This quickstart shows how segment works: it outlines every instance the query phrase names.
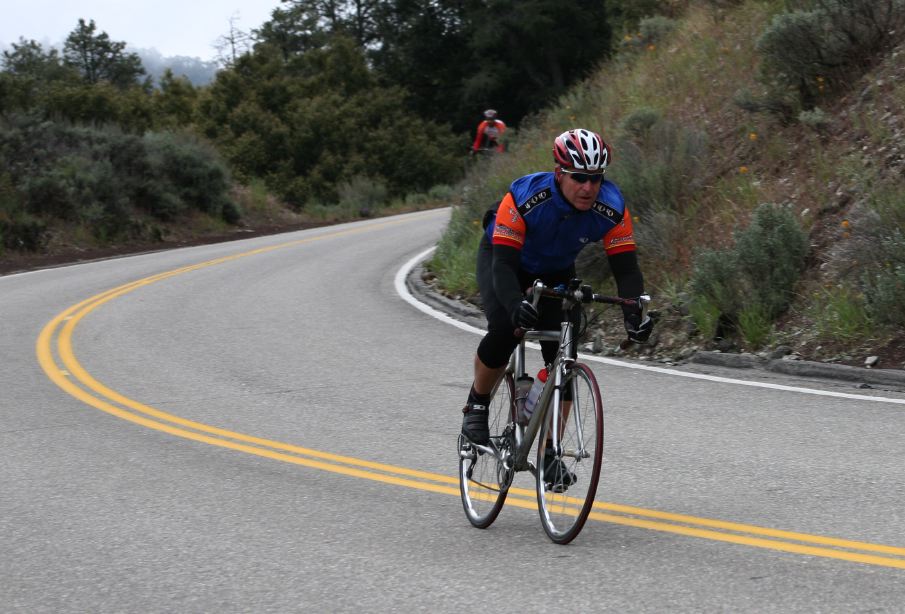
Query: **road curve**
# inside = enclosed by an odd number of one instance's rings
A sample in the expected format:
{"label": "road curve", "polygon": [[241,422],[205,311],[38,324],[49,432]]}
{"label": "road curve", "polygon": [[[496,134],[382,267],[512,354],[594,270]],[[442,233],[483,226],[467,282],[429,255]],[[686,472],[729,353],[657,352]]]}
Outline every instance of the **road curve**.
{"label": "road curve", "polygon": [[605,461],[597,509],[578,541],[567,547],[552,546],[542,533],[525,478],[496,523],[486,532],[469,527],[456,494],[454,440],[477,337],[414,308],[395,291],[399,269],[436,242],[449,212],[432,211],[308,231],[0,277],[1,342],[4,358],[0,427],[2,465],[0,601],[8,611],[451,611],[500,604],[519,610],[718,611],[896,611],[905,599],[905,541],[902,536],[904,407],[869,399],[831,397],[596,364],[608,411]]}

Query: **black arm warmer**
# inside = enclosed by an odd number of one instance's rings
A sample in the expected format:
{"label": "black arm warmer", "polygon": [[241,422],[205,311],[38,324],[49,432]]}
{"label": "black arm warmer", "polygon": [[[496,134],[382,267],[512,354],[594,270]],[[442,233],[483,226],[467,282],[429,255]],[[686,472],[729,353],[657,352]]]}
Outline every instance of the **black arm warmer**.
{"label": "black arm warmer", "polygon": [[[636,298],[644,293],[644,287],[643,276],[638,264],[636,252],[630,251],[609,256],[608,261],[616,283],[618,295],[623,298]],[[622,308],[625,315],[638,312],[637,308]]]}
{"label": "black arm warmer", "polygon": [[520,251],[514,247],[502,245],[493,245],[492,275],[494,291],[499,302],[504,306],[511,315],[524,297],[522,289],[520,288],[518,272],[520,265]]}

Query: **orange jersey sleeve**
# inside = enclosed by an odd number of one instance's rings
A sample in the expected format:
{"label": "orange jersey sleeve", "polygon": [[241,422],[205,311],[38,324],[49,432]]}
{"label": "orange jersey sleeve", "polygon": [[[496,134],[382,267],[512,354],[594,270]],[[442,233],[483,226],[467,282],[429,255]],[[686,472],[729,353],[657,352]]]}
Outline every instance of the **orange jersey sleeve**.
{"label": "orange jersey sleeve", "polygon": [[633,231],[632,218],[626,206],[621,221],[604,235],[602,242],[607,255],[609,256],[621,253],[635,250],[636,246],[633,235]]}
{"label": "orange jersey sleeve", "polygon": [[476,151],[481,148],[484,132],[487,126],[488,121],[483,121],[479,123],[476,132],[476,136],[473,144],[472,149]]}
{"label": "orange jersey sleeve", "polygon": [[495,220],[495,226],[491,242],[496,245],[506,245],[520,249],[524,246],[526,228],[525,221],[518,211],[511,193],[507,193],[499,205]]}

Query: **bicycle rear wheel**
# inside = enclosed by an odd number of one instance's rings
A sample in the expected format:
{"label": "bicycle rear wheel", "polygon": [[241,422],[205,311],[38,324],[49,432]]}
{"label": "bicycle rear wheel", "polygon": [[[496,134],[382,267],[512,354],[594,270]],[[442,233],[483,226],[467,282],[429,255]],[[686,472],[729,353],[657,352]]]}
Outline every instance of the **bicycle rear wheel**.
{"label": "bicycle rear wheel", "polygon": [[513,440],[511,430],[507,428],[514,419],[514,384],[512,375],[507,372],[499,385],[489,405],[489,426],[491,443],[489,447],[495,449],[504,458],[503,462],[491,452],[479,449],[460,434],[458,446],[459,456],[459,478],[461,498],[466,515],[471,524],[479,528],[485,528],[492,524],[498,515],[506,498],[513,474],[511,453]]}
{"label": "bicycle rear wheel", "polygon": [[571,401],[564,400],[560,428],[561,455],[556,455],[550,445],[553,412],[555,408],[550,407],[541,430],[538,445],[536,481],[539,513],[545,532],[555,543],[566,544],[573,540],[582,529],[589,514],[596,494],[601,467],[603,447],[603,412],[600,391],[593,372],[584,364],[574,363],[565,375],[563,390],[571,390]]}

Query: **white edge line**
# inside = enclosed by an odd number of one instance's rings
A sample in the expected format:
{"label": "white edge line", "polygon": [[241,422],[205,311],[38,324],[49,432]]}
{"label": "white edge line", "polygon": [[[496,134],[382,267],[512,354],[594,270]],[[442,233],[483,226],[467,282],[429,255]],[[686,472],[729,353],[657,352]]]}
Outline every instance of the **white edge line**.
{"label": "white edge line", "polygon": [[[702,374],[684,372],[672,369],[632,363],[580,353],[581,358],[585,361],[596,362],[613,366],[659,373],[679,377],[683,377],[737,385],[771,389],[823,396],[870,401],[905,405],[905,399],[898,399],[829,391],[761,382],[749,381]],[[414,256],[397,271],[394,282],[396,290],[401,298],[420,311],[445,323],[474,334],[484,335],[485,331],[455,319],[436,309],[417,300],[408,290],[405,281],[412,269],[434,251],[437,247],[431,247]],[[534,349],[539,349],[539,344],[529,343]]]}

